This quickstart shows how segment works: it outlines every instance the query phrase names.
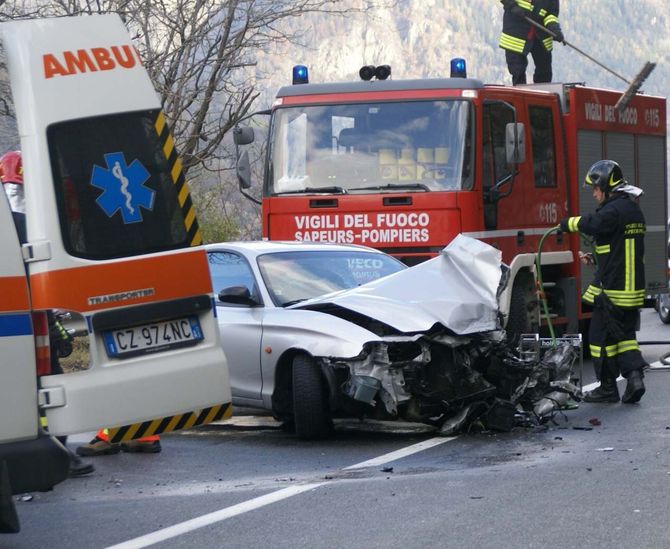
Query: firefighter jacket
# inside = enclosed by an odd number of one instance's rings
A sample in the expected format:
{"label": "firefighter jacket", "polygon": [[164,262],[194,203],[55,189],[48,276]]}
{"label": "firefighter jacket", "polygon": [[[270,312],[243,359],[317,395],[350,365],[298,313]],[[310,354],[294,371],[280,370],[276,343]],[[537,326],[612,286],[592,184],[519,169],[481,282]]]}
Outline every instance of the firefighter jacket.
{"label": "firefighter jacket", "polygon": [[[553,47],[553,38],[548,34],[538,29],[525,20],[505,8],[503,16],[503,28],[499,43],[499,47],[512,52],[527,55],[532,46],[533,38],[537,36],[547,51],[551,51]],[[552,23],[558,23],[559,5],[559,0],[516,0],[517,5],[526,12],[529,17],[546,27]]]}
{"label": "firefighter jacket", "polygon": [[581,232],[595,237],[596,270],[593,282],[587,288],[583,296],[584,301],[593,304],[594,298],[604,290],[606,294],[615,305],[624,308],[638,308],[643,305],[645,294],[644,261],[644,237],[646,230],[644,216],[638,204],[625,193],[615,193],[601,203],[594,213],[566,219],[568,232]]}

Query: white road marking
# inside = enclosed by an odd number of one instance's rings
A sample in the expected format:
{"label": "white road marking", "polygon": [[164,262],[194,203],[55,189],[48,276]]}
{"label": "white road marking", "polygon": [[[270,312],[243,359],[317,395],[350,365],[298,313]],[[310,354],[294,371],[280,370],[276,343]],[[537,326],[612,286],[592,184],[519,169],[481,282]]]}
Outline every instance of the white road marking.
{"label": "white road marking", "polygon": [[[258,497],[178,524],[108,547],[107,549],[141,549],[195,530],[291,497],[327,484],[327,482],[311,483],[287,488]],[[343,470],[357,469],[382,465],[456,439],[458,437],[436,437],[345,468]]]}
{"label": "white road marking", "polygon": [[[582,392],[584,392],[591,391],[600,385],[600,383],[601,382],[597,381],[584,386],[583,385]],[[615,380],[618,382],[624,380],[625,378],[621,376],[620,376]]]}
{"label": "white road marking", "polygon": [[293,496],[319,487],[327,483],[312,483],[290,487],[262,496],[177,524],[119,544],[108,547],[108,549],[140,549],[224,520]]}
{"label": "white road marking", "polygon": [[448,442],[457,438],[458,437],[436,437],[381,456],[353,465],[344,468],[343,470],[357,469],[382,465],[439,445]]}

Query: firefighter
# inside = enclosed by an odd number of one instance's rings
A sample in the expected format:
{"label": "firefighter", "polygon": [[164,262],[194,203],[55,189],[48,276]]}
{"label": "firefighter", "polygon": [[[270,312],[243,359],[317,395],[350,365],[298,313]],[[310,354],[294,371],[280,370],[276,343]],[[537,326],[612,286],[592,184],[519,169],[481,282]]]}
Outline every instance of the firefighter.
{"label": "firefighter", "polygon": [[619,402],[619,394],[616,379],[620,372],[627,380],[626,388],[621,400],[625,403],[637,403],[644,394],[643,369],[646,365],[636,339],[636,331],[639,326],[639,310],[643,304],[645,295],[644,264],[644,237],[646,230],[645,220],[638,203],[641,190],[627,183],[618,164],[610,160],[601,160],[592,165],[585,178],[585,184],[592,186],[593,195],[598,205],[594,213],[565,219],[559,224],[562,230],[568,232],[581,232],[595,238],[595,262],[597,266],[593,279],[581,299],[594,306],[589,333],[591,355],[600,385],[584,397],[587,402]]}
{"label": "firefighter", "polygon": [[552,36],[531,24],[526,18],[531,18],[553,33],[557,41],[564,42],[564,37],[558,20],[559,8],[559,0],[500,0],[504,7],[502,32],[499,43],[499,47],[505,50],[507,66],[512,78],[513,85],[526,84],[527,56],[529,52],[532,56],[535,66],[533,81],[537,83],[552,82],[552,56],[553,40]]}
{"label": "firefighter", "polygon": [[[27,242],[27,237],[25,213],[25,198],[21,151],[9,151],[0,158],[0,180],[10,205],[20,244]],[[51,374],[63,374],[58,357],[68,356],[72,351],[71,338],[57,318],[52,310],[48,310],[47,314],[49,329],[50,352],[51,362]],[[70,459],[69,477],[77,477],[87,475],[95,471],[93,464],[84,461],[66,446],[67,436],[56,437],[69,453]],[[40,413],[41,426],[47,430],[46,418]]]}

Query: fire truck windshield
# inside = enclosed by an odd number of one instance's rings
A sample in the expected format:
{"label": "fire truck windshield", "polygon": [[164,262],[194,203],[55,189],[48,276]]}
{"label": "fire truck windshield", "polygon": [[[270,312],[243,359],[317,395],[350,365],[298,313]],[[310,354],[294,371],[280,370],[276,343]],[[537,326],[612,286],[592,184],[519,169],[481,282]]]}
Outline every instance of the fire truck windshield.
{"label": "fire truck windshield", "polygon": [[265,194],[325,193],[350,194],[385,192],[401,192],[454,191],[472,188],[472,119],[469,102],[454,100],[368,103],[314,106],[292,106],[276,110],[273,117],[269,156],[270,168]]}

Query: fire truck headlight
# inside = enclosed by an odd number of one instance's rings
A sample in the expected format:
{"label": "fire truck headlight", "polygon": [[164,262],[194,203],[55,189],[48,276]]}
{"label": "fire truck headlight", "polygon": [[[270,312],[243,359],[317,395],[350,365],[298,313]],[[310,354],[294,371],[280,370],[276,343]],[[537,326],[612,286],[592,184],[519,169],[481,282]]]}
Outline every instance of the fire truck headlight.
{"label": "fire truck headlight", "polygon": [[461,58],[455,58],[451,60],[450,66],[451,70],[450,75],[453,78],[467,78],[466,64],[465,59]]}
{"label": "fire truck headlight", "polygon": [[305,84],[309,82],[308,75],[308,70],[306,66],[302,65],[297,65],[293,67],[293,76],[292,81],[293,85],[300,84]]}

